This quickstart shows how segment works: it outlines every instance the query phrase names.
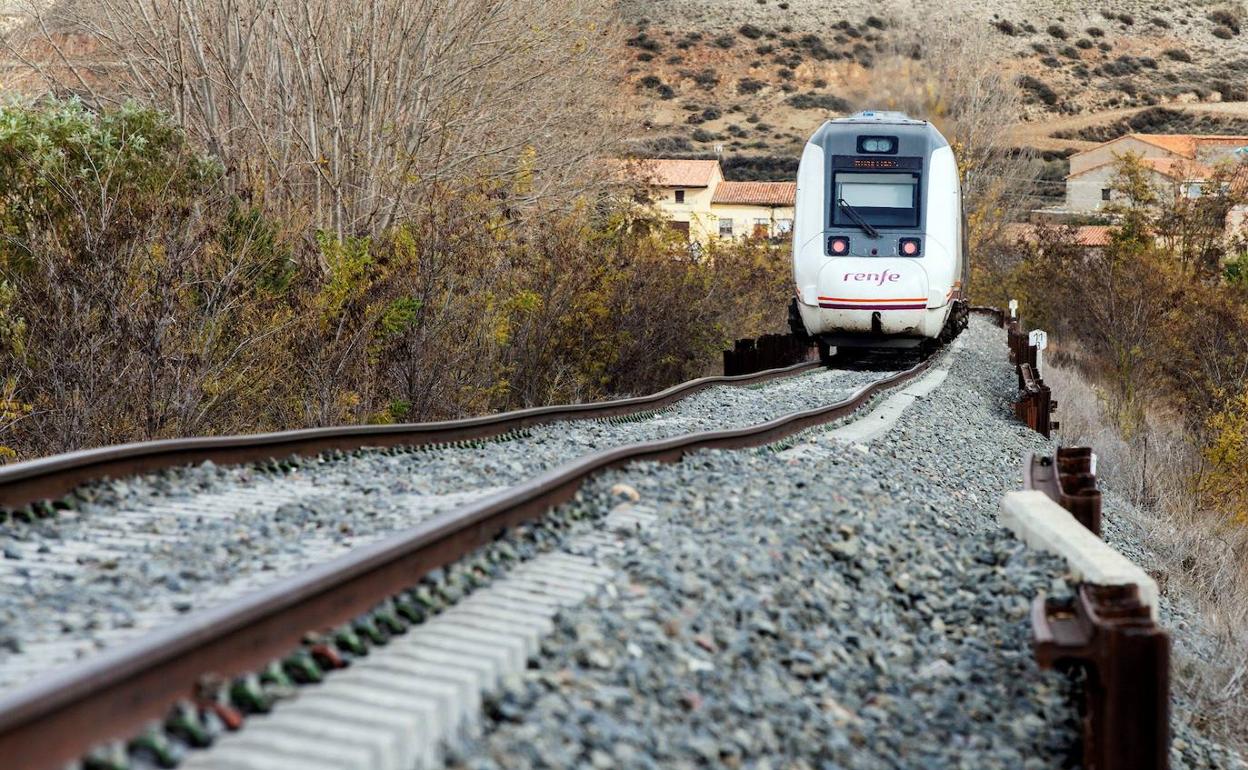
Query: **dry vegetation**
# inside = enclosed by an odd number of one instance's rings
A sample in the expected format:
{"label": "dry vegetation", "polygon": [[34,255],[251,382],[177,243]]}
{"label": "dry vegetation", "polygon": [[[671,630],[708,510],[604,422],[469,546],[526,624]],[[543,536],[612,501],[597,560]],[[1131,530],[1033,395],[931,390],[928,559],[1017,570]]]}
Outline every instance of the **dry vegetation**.
{"label": "dry vegetation", "polygon": [[[648,122],[634,137],[648,152],[704,154],[721,145],[728,154],[731,178],[789,178],[793,170],[787,160],[825,117],[876,104],[872,91],[896,51],[939,68],[928,38],[952,32],[973,38],[989,52],[999,72],[1019,84],[1023,97],[1011,119],[1042,123],[1063,115],[1159,105],[1175,107],[1247,100],[1248,34],[1242,34],[1242,10],[1237,3],[1195,1],[1173,4],[1126,1],[1102,8],[1051,2],[1010,3],[988,0],[971,3],[937,0],[931,3],[849,1],[830,5],[809,0],[675,0],[659,4],[646,0],[632,0],[624,5],[635,25],[628,82],[636,92]],[[1063,158],[1052,156],[1049,182],[1065,175]],[[1057,149],[1016,135],[1022,146]],[[1041,183],[1037,191],[1050,194],[1061,187]]]}
{"label": "dry vegetation", "polygon": [[1046,374],[1059,402],[1062,442],[1092,445],[1101,457],[1102,476],[1113,488],[1149,511],[1137,521],[1161,560],[1160,581],[1171,580],[1195,599],[1218,646],[1205,662],[1181,673],[1179,685],[1200,704],[1203,717],[1226,738],[1242,744],[1242,726],[1248,718],[1248,602],[1248,451],[1248,283],[1242,270],[1246,245],[1223,232],[1227,212],[1248,202],[1243,170],[1234,164],[1221,167],[1198,199],[1183,197],[1173,188],[1155,188],[1136,155],[1121,160],[1113,187],[1122,198],[1111,208],[1116,222],[1109,247],[1087,250],[1075,244],[1072,231],[1059,227],[1041,228],[1035,245],[1019,244],[1015,252],[991,263],[996,279],[979,287],[996,303],[1011,295],[1021,298],[1029,327],[1050,329],[1058,342]]}
{"label": "dry vegetation", "polygon": [[612,107],[619,40],[606,6],[587,0],[438,3],[184,3],[174,7],[154,0],[106,0],[84,18],[67,5],[8,39],[9,52],[26,62],[25,82],[43,82],[51,95],[0,109],[0,453],[11,459],[125,440],[366,421],[418,420],[653,389],[709,370],[730,338],[777,330],[782,323],[787,263],[775,244],[750,240],[695,257],[598,161],[619,139],[619,116]]}

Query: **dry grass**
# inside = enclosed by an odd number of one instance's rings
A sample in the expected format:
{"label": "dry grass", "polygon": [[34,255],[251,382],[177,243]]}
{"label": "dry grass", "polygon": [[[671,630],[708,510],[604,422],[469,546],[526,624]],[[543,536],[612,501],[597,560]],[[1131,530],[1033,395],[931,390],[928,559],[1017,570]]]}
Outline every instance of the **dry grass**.
{"label": "dry grass", "polygon": [[1106,486],[1137,505],[1123,510],[1143,536],[1143,544],[1156,558],[1146,566],[1173,604],[1189,604],[1198,615],[1198,625],[1204,634],[1177,634],[1174,692],[1189,701],[1193,725],[1242,750],[1248,747],[1248,573],[1248,526],[1201,508],[1191,491],[1203,470],[1200,454],[1185,434],[1178,416],[1157,410],[1147,411],[1142,427],[1132,436],[1124,438],[1107,415],[1104,392],[1073,365],[1046,365],[1044,375],[1058,402],[1062,444],[1092,446],[1098,455],[1098,474]]}

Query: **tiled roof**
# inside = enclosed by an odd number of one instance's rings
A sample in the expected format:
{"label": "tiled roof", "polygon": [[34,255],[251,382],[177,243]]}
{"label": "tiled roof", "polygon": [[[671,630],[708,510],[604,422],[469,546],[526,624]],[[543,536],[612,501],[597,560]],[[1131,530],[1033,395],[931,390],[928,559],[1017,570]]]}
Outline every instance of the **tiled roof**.
{"label": "tiled roof", "polygon": [[1206,178],[1213,173],[1212,169],[1205,165],[1184,159],[1176,158],[1141,158],[1140,163],[1167,177],[1180,180],[1187,179],[1201,179]]}
{"label": "tiled roof", "polygon": [[793,206],[795,202],[796,182],[733,182],[725,181],[718,184],[713,194],[712,203],[731,204],[751,204],[775,206]]}
{"label": "tiled roof", "polygon": [[[1110,226],[1078,226],[1073,228],[1076,244],[1087,247],[1104,247],[1110,243]],[[1036,237],[1036,226],[1023,223],[1012,223],[1005,226],[1005,235],[1013,240],[1023,240],[1032,243]]]}
{"label": "tiled roof", "polygon": [[620,162],[621,170],[635,176],[643,181],[658,187],[684,187],[689,188],[708,187],[719,165],[718,160],[662,159],[637,159]]}
{"label": "tiled roof", "polygon": [[1076,154],[1080,155],[1097,150],[1108,144],[1129,138],[1152,145],[1184,158],[1195,160],[1198,146],[1214,144],[1225,145],[1248,145],[1248,136],[1238,135],[1157,134],[1130,133],[1100,144],[1095,147]]}
{"label": "tiled roof", "polygon": [[1131,133],[1128,137],[1159,147],[1177,155],[1191,159],[1196,158],[1196,144],[1192,135],[1166,134],[1149,134]]}
{"label": "tiled roof", "polygon": [[[1142,157],[1138,159],[1141,164],[1169,178],[1178,180],[1193,179],[1204,179],[1213,173],[1213,169],[1206,165],[1182,158],[1150,158]],[[1119,157],[1112,159],[1068,175],[1066,179],[1076,178],[1115,163],[1119,162]]]}

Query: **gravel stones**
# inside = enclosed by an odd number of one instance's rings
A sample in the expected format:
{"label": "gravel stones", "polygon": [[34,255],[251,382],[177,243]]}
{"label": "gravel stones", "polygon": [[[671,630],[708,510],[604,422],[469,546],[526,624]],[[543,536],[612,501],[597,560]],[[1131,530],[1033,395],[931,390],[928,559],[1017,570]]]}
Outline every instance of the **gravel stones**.
{"label": "gravel stones", "polygon": [[[633,768],[751,767],[762,768],[1056,768],[1076,766],[1077,719],[1067,678],[1037,669],[1030,646],[1029,603],[1039,593],[1068,593],[1061,560],[1026,548],[995,523],[1000,496],[1020,486],[1022,451],[1050,451],[1051,445],[1013,420],[1010,402],[1017,389],[1001,332],[976,318],[944,384],[908,409],[893,432],[866,446],[845,445],[815,430],[800,437],[799,452],[703,452],[675,465],[638,465],[597,479],[590,489],[606,506],[610,486],[627,483],[640,494],[634,505],[659,515],[658,522],[619,558],[615,589],[562,616],[537,666],[507,692],[507,713],[493,715],[493,729],[450,758],[449,766],[479,769],[582,766]],[[1222,748],[1185,732],[1180,715],[1175,767],[1215,767],[1228,756]]]}
{"label": "gravel stones", "polygon": [[[18,685],[45,671],[136,637],[185,613],[207,608],[511,485],[592,451],[647,439],[760,422],[787,412],[831,403],[883,375],[878,371],[818,371],[755,386],[711,388],[638,421],[580,421],[533,428],[520,437],[469,447],[445,447],[428,451],[335,453],[291,463],[221,467],[209,463],[98,484],[82,490],[77,508],[48,520],[0,525],[0,621],[28,654],[19,657],[0,645],[0,688]],[[59,619],[68,612],[84,619],[82,623],[62,624]]]}

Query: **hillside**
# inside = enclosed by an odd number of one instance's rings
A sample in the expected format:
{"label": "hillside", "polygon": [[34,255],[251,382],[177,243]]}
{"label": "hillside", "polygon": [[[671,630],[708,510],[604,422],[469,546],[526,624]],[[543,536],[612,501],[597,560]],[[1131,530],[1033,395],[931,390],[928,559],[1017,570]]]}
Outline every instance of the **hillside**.
{"label": "hillside", "polygon": [[[630,28],[628,82],[642,117],[634,139],[644,153],[699,154],[724,150],[730,175],[742,178],[786,177],[799,145],[826,116],[865,106],[887,106],[887,84],[878,81],[881,61],[933,54],[913,44],[929,37],[924,30],[939,29],[979,37],[1024,92],[1018,143],[1046,150],[1077,150],[1082,137],[1051,140],[1051,132],[1036,128],[1078,116],[1078,130],[1120,119],[1156,105],[1211,114],[1203,119],[1146,117],[1147,130],[1186,130],[1184,121],[1193,122],[1192,130],[1234,130],[1225,113],[1248,115],[1248,110],[1219,103],[1248,101],[1248,39],[1238,6],[1222,3],[1191,2],[1169,6],[1158,3],[1120,2],[1105,10],[1058,2],[1005,3],[989,0],[973,3],[846,2],[834,5],[808,0],[681,0],[661,3],[631,0],[621,5]],[[1107,110],[1105,122],[1092,116]]]}

